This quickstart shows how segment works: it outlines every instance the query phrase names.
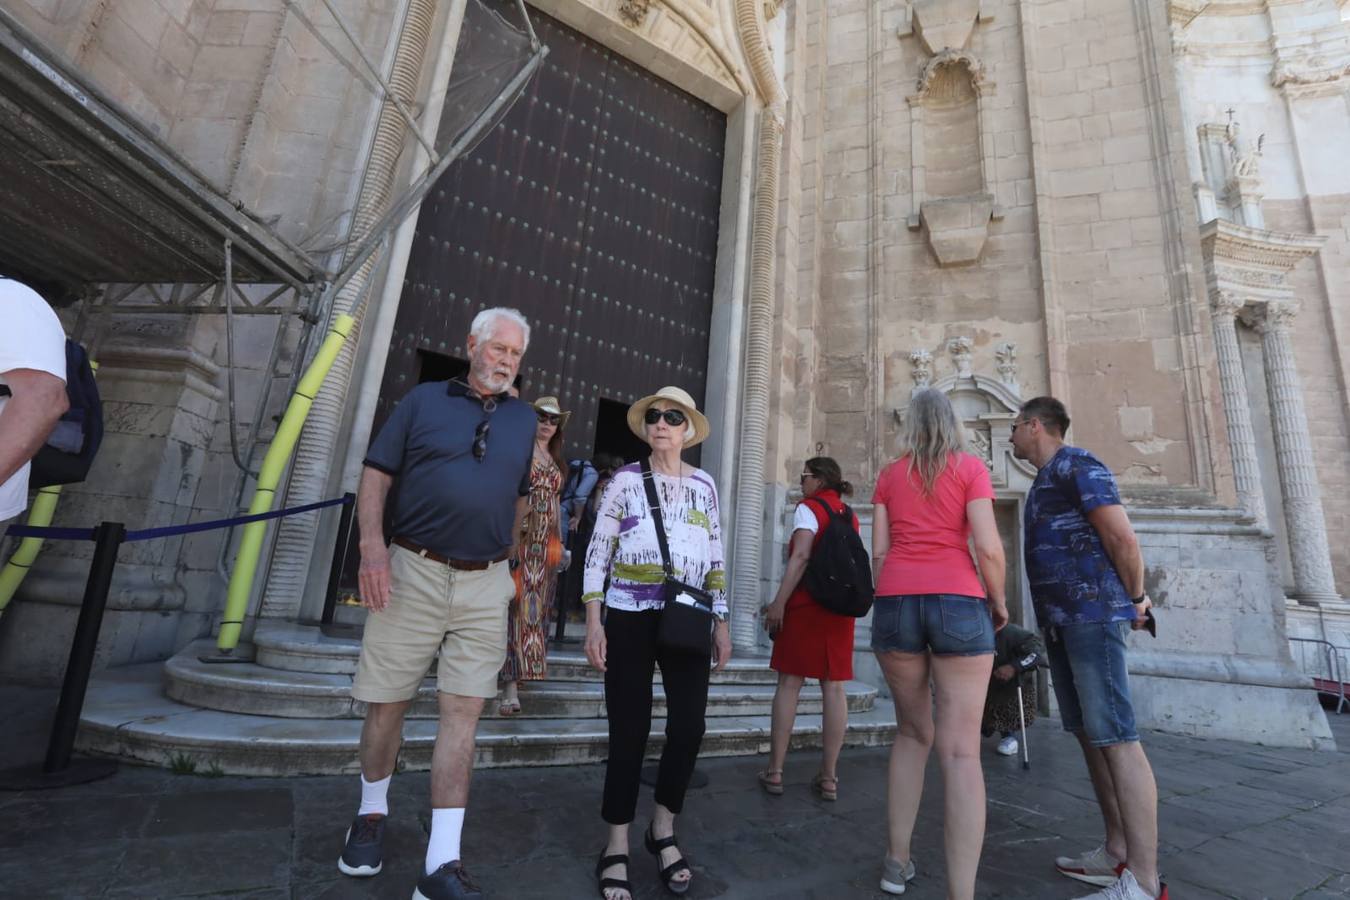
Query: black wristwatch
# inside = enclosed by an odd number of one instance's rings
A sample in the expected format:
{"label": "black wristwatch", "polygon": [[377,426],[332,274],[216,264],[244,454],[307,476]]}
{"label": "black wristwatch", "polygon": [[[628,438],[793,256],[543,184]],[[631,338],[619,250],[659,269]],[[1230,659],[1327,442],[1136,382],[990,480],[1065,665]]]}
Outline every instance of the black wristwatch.
{"label": "black wristwatch", "polygon": [[1147,599],[1148,595],[1146,591],[1137,598],[1132,598],[1130,602],[1134,605],[1138,605],[1142,603]]}

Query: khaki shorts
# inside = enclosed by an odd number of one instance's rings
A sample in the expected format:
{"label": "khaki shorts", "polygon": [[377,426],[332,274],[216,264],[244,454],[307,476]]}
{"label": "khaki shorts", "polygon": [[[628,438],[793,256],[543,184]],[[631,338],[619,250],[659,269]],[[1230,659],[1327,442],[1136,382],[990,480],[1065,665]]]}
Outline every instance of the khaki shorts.
{"label": "khaki shorts", "polygon": [[508,611],[516,590],[506,561],[497,562],[480,571],[455,570],[396,545],[390,551],[392,589],[388,608],[367,616],[352,697],[363,702],[396,702],[413,699],[439,650],[437,691],[464,696],[490,698],[497,694],[499,673],[506,656]]}

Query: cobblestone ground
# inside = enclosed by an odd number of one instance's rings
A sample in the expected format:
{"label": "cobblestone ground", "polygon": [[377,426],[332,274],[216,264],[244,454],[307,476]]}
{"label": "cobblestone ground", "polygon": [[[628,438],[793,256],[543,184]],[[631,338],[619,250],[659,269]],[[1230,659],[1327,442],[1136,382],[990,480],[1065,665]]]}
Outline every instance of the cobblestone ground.
{"label": "cobblestone ground", "polygon": [[[411,895],[425,844],[427,775],[398,775],[393,783],[384,872],[372,880],[342,877],[334,864],[359,791],[354,777],[263,779],[190,775],[126,766],[108,780],[53,792],[0,794],[0,897],[25,898],[406,898]],[[1174,898],[1350,898],[1350,716],[1331,716],[1342,751],[1317,753],[1149,734],[1144,738],[1159,785],[1163,869]],[[765,758],[710,759],[699,763],[710,784],[690,794],[678,830],[697,873],[690,898],[874,898],[884,846],[885,749],[846,751],[840,765],[840,800],[824,804],[808,791],[815,754],[790,756],[785,797],[771,798],[761,794],[753,778]],[[591,867],[603,839],[598,807],[603,771],[599,766],[482,771],[475,776],[464,854],[472,872],[492,900],[596,897]],[[1040,721],[1031,730],[1032,768],[994,754],[992,740],[984,746],[990,815],[977,895],[1001,898],[1075,898],[1088,891],[1053,873],[1052,856],[1088,848],[1100,839],[1100,824],[1078,748],[1053,722]],[[10,765],[40,756],[54,692],[0,689],[7,734],[0,764]],[[919,900],[944,897],[940,814],[941,788],[932,762],[914,848],[920,874],[906,895]],[[639,851],[632,872],[640,900],[663,896],[651,860]],[[649,792],[638,815],[645,822]]]}

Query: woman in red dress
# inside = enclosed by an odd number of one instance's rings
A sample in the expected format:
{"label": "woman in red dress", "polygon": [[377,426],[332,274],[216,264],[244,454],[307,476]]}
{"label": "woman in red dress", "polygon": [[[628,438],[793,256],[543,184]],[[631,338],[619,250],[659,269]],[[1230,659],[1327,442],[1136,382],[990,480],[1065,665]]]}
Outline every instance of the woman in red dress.
{"label": "woman in red dress", "polygon": [[[838,783],[836,765],[847,726],[845,683],[851,680],[855,618],[831,612],[811,598],[805,586],[800,583],[814,547],[829,518],[822,504],[837,514],[847,508],[840,496],[852,494],[852,485],[843,480],[838,462],[825,456],[807,460],[800,478],[804,499],[796,508],[785,575],[773,602],[764,609],[764,625],[775,641],[770,665],[779,675],[772,706],[770,767],[759,775],[760,786],[771,795],[783,794],[783,767],[797,710],[799,694],[806,677],[819,679],[823,697],[823,751],[821,768],[812,781],[812,789],[825,800],[837,800]],[[860,525],[855,514],[851,521],[856,531]]]}

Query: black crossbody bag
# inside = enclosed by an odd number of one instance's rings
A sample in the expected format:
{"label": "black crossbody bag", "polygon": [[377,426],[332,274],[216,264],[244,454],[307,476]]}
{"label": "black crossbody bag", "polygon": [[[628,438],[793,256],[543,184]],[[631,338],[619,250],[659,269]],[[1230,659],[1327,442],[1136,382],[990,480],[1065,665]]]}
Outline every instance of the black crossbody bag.
{"label": "black crossbody bag", "polygon": [[658,645],[678,652],[711,656],[714,617],[712,607],[712,596],[709,592],[688,585],[675,578],[660,505],[649,461],[643,458],[640,465],[650,512],[655,528],[664,571],[663,592],[663,606],[658,627]]}

